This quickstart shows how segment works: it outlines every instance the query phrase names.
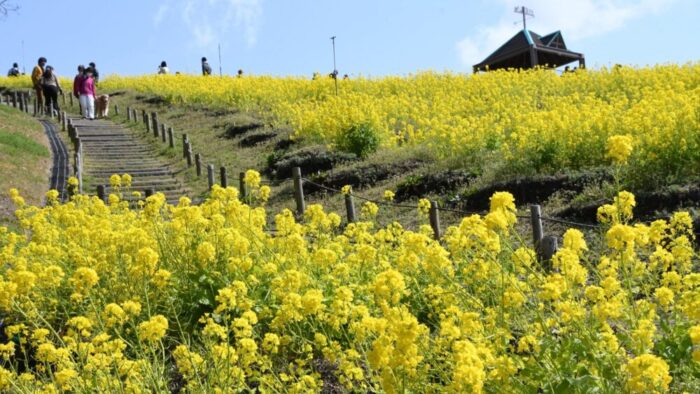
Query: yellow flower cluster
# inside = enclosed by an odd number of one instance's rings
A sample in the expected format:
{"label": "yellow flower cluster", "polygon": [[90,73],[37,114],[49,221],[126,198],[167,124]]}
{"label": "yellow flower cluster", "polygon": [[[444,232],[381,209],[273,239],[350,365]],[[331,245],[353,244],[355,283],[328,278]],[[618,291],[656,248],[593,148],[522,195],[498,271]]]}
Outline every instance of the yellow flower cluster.
{"label": "yellow flower cluster", "polygon": [[[700,63],[682,65],[668,65],[640,68],[621,67],[559,75],[547,70],[513,72],[497,71],[477,75],[425,72],[403,77],[361,78],[339,81],[338,96],[332,79],[264,76],[209,78],[186,75],[127,77],[110,76],[100,83],[107,91],[128,89],[161,95],[171,103],[196,103],[208,106],[231,107],[271,114],[271,121],[290,126],[297,137],[329,144],[340,144],[349,129],[357,125],[369,125],[386,147],[425,146],[438,157],[462,159],[465,164],[481,168],[486,153],[489,159],[496,158],[515,171],[574,169],[599,164],[607,157],[617,163],[627,162],[633,145],[637,153],[632,164],[640,177],[657,174],[680,177],[692,175],[699,162],[700,140],[697,136],[700,125],[696,110],[700,102],[697,87],[700,83]],[[32,86],[28,78],[0,78],[0,87]]]}
{"label": "yellow flower cluster", "polygon": [[582,232],[572,229],[565,231],[561,248],[547,265],[538,261],[534,250],[514,232],[516,205],[510,193],[494,193],[488,215],[464,217],[459,225],[449,227],[440,242],[426,232],[405,230],[398,222],[383,227],[374,221],[377,205],[364,205],[362,220],[342,226],[340,216],[313,204],[299,220],[288,209],[276,215],[271,223],[264,207],[239,200],[238,189],[214,187],[209,198],[197,206],[183,198],[177,206],[167,205],[162,193],[149,197],[143,206],[132,208],[123,200],[109,205],[98,198],[78,195],[64,205],[57,202],[44,207],[16,206],[23,233],[0,230],[0,309],[4,342],[0,343],[0,390],[23,392],[166,392],[176,386],[190,392],[265,391],[318,392],[331,383],[356,392],[534,392],[540,390],[620,392],[655,392],[691,390],[700,371],[700,276],[697,272],[692,221],[687,212],[648,224],[632,224],[633,195],[621,191],[615,199],[604,242],[589,243]]}

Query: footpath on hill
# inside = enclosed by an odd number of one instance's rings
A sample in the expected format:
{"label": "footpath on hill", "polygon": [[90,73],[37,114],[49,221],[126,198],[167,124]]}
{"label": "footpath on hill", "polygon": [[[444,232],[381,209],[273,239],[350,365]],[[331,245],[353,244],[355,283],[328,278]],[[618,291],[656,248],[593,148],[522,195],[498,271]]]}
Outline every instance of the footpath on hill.
{"label": "footpath on hill", "polygon": [[[169,203],[176,203],[181,196],[188,195],[188,191],[177,178],[175,169],[149,144],[135,136],[133,132],[108,120],[87,120],[73,116],[67,114],[67,123],[72,124],[75,130],[75,137],[79,138],[82,156],[82,169],[83,191],[90,194],[97,193],[98,186],[104,186],[106,195],[115,191],[110,184],[110,177],[115,174],[121,175],[128,174],[132,177],[130,191],[137,191],[144,195],[159,192],[164,193]],[[135,199],[130,195],[125,195],[124,199]]]}

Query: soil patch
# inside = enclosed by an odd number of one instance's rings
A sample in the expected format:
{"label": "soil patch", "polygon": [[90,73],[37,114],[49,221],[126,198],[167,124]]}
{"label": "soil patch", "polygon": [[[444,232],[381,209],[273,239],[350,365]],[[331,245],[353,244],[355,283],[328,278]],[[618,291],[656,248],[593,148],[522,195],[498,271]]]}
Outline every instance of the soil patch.
{"label": "soil patch", "polygon": [[153,105],[162,105],[167,103],[167,101],[164,97],[158,96],[149,96],[139,95],[135,97],[136,99],[145,103]]}
{"label": "soil patch", "polygon": [[236,114],[240,112],[240,110],[238,109],[209,109],[205,108],[205,112],[206,110],[208,116],[218,117]]}
{"label": "soil patch", "polygon": [[269,131],[265,132],[252,133],[241,138],[239,145],[242,147],[251,147],[270,140],[276,137],[278,135],[274,132]]}
{"label": "soil patch", "polygon": [[247,133],[253,130],[256,130],[264,127],[263,123],[252,122],[254,123],[236,124],[230,125],[226,127],[226,130],[224,136],[229,139],[237,137]]}
{"label": "soil patch", "polygon": [[280,155],[273,155],[268,158],[268,167],[266,171],[270,176],[278,179],[282,179],[292,177],[292,167],[300,167],[302,172],[302,176],[309,176],[316,173],[329,170],[341,163],[357,160],[357,155],[341,152],[328,151],[325,147],[316,146],[302,149]]}
{"label": "soil patch", "polygon": [[469,194],[457,196],[458,204],[462,209],[479,210],[488,210],[490,198],[495,192],[504,191],[510,192],[514,197],[517,204],[534,204],[543,202],[556,192],[564,190],[579,192],[589,185],[602,182],[611,179],[610,175],[602,171],[570,175],[555,175],[532,178],[519,178],[504,182],[499,182],[477,190]]}
{"label": "soil patch", "polygon": [[275,144],[274,149],[276,151],[286,151],[291,147],[297,142],[289,138],[284,138],[280,140]]}
{"label": "soil patch", "polygon": [[[346,185],[350,185],[355,189],[359,189],[370,186],[398,175],[407,173],[419,167],[422,163],[419,161],[408,161],[400,163],[378,164],[363,165],[349,169],[326,174],[321,174],[313,177],[312,180],[317,183],[330,188],[339,189]],[[308,183],[305,187],[305,193],[312,194],[321,191],[320,187]]]}
{"label": "soil patch", "polygon": [[[649,192],[635,192],[636,205],[634,209],[634,215],[636,219],[645,221],[660,218],[668,217],[674,212],[683,208],[696,207],[700,207],[700,185],[686,185],[682,186],[670,187],[661,191]],[[611,202],[601,200],[578,206],[570,206],[555,213],[554,216],[580,221],[587,223],[595,223],[598,206]],[[696,231],[700,231],[700,218],[696,220]]]}
{"label": "soil patch", "polygon": [[475,178],[475,174],[462,170],[451,170],[434,174],[428,174],[417,176],[410,176],[397,187],[395,197],[396,201],[404,201],[411,198],[420,198],[430,194],[443,194],[451,192],[462,186],[467,184]]}

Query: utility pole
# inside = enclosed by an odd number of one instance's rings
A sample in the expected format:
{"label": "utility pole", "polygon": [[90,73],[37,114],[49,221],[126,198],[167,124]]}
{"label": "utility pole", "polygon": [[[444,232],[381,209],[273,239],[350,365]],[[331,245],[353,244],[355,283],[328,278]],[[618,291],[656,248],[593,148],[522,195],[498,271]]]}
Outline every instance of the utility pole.
{"label": "utility pole", "polygon": [[336,59],[335,42],[336,36],[332,36],[330,39],[332,40],[333,54],[333,62],[334,70],[332,74],[335,81],[335,89],[336,97],[338,94],[338,72],[336,64]]}
{"label": "utility pole", "polygon": [[219,42],[218,47],[218,51],[219,67],[220,77],[222,77],[222,71],[221,54],[221,46]]}
{"label": "utility pole", "polygon": [[522,18],[523,28],[525,31],[526,27],[526,22],[527,16],[534,17],[534,13],[533,10],[529,9],[524,6],[520,6],[522,7],[515,7],[514,12],[517,13],[522,14]]}

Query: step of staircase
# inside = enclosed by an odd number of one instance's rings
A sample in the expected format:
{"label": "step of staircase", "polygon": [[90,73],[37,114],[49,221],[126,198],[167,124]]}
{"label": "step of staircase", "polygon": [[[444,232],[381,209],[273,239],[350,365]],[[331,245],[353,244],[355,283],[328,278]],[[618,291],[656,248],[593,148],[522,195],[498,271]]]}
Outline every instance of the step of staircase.
{"label": "step of staircase", "polygon": [[72,123],[76,128],[81,141],[83,156],[83,176],[85,180],[84,191],[93,194],[98,185],[104,185],[106,194],[117,193],[110,185],[109,178],[115,174],[122,175],[126,173],[132,176],[132,183],[130,188],[121,188],[122,198],[127,201],[139,201],[130,193],[137,191],[144,195],[146,190],[150,190],[163,193],[170,204],[177,204],[180,197],[191,194],[176,177],[169,163],[173,159],[159,156],[157,149],[140,139],[139,132],[122,127],[107,120],[88,120],[72,117]]}

